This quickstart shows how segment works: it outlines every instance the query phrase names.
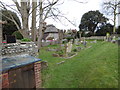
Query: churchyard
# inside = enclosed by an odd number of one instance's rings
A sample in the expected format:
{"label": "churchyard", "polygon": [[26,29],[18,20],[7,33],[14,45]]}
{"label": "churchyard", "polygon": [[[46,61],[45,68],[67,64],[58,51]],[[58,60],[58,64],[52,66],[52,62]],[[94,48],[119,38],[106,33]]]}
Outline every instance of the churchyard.
{"label": "churchyard", "polygon": [[[67,9],[71,9],[68,12],[63,13],[62,12],[58,6],[61,6],[64,2],[59,2],[63,0],[26,0],[25,2],[14,0],[10,0],[11,5],[7,5],[10,4],[1,0],[0,3],[1,8],[0,13],[0,58],[1,56],[0,65],[0,90],[6,88],[26,88],[30,89],[49,88],[118,88],[118,78],[119,80],[118,67],[119,52],[120,42],[120,25],[117,26],[117,15],[120,14],[118,11],[119,9],[120,1],[109,1],[101,2],[103,5],[100,10],[96,8],[96,10],[90,10],[81,15],[79,15],[84,8],[81,4],[87,5],[91,0],[88,0],[87,2],[76,0],[66,0],[65,2],[72,2],[70,6],[70,4],[66,3]],[[79,8],[73,3],[82,3],[78,5],[83,7]],[[68,18],[70,16],[65,15],[68,13],[73,17],[73,20]],[[107,12],[114,15],[109,17],[105,12]],[[97,5],[92,2],[90,6]],[[77,11],[76,15],[72,10]],[[72,4],[72,7],[77,7],[77,9],[71,8]],[[110,20],[114,21],[112,24]],[[83,16],[78,18],[77,16]],[[55,21],[49,22],[49,21],[53,20]],[[78,23],[78,19],[79,20],[79,26]],[[59,22],[61,24],[59,27]],[[86,9],[90,7],[88,7],[88,5]],[[108,12],[110,10],[111,12]]]}
{"label": "churchyard", "polygon": [[[55,49],[60,47],[58,46],[60,45],[50,45],[46,47],[43,47],[40,53],[39,58],[43,59],[42,60],[47,62],[48,64],[47,68],[44,68],[42,71],[42,87],[45,88],[117,88],[118,84],[118,48],[117,44],[112,43],[108,42],[91,40],[87,40],[87,45],[85,48],[83,44],[77,45],[74,44],[72,49],[71,52],[73,52],[77,53],[76,55],[70,58],[58,57],[54,57],[53,54],[56,53]],[[76,51],[75,48],[77,47],[81,47],[79,51]],[[54,49],[55,50],[48,51],[48,48]]]}
{"label": "churchyard", "polygon": [[[69,42],[65,42],[61,44],[57,44],[52,42],[52,44],[50,43],[44,46],[40,49],[40,52],[39,52],[36,57],[36,46],[33,42],[27,41],[29,42],[17,41],[17,43],[9,44],[4,44],[3,46],[2,53],[3,57],[9,56],[9,57],[18,55],[18,58],[18,59],[23,58],[26,60],[31,56],[42,59],[41,60],[41,66],[36,66],[34,64],[34,69],[36,67],[40,69],[39,71],[40,75],[41,76],[37,75],[34,77],[41,81],[37,82],[35,78],[36,83],[36,87],[47,88],[117,88],[118,84],[118,41],[116,41],[116,43],[109,42],[105,40],[101,39],[102,40],[97,40],[92,38],[91,40],[86,38],[86,41],[84,37],[80,43],[79,39],[75,39],[74,44],[72,38]],[[20,63],[16,62],[15,61],[16,65],[20,65]],[[31,55],[28,57],[24,57],[24,55]]]}

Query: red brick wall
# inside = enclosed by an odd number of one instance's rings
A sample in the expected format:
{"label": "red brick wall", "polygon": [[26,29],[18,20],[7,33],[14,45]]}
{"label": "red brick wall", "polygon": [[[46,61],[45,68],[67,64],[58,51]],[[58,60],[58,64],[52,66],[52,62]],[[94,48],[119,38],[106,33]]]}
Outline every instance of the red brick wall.
{"label": "red brick wall", "polygon": [[36,88],[41,88],[41,82],[42,84],[41,77],[41,62],[38,62],[34,63],[35,78]]}
{"label": "red brick wall", "polygon": [[2,88],[9,88],[9,82],[8,77],[8,73],[3,73],[5,74],[0,75],[0,80],[3,80],[1,81],[0,82],[0,83],[2,86]]}

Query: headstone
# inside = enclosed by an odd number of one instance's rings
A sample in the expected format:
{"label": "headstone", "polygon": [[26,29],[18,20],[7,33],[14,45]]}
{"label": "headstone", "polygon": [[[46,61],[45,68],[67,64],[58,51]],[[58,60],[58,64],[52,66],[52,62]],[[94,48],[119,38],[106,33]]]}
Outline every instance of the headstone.
{"label": "headstone", "polygon": [[80,40],[76,39],[75,40],[75,45],[79,45],[78,42]]}
{"label": "headstone", "polygon": [[68,42],[67,47],[67,53],[70,53],[72,49],[72,42]]}
{"label": "headstone", "polygon": [[120,37],[118,37],[118,44],[120,47]]}
{"label": "headstone", "polygon": [[114,44],[116,41],[115,37],[116,38],[117,37],[113,36],[112,41]]}
{"label": "headstone", "polygon": [[106,38],[107,40],[105,41],[110,41],[110,34],[108,33],[106,33]]}
{"label": "headstone", "polygon": [[6,42],[9,43],[16,43],[16,39],[15,36],[7,35],[6,36]]}

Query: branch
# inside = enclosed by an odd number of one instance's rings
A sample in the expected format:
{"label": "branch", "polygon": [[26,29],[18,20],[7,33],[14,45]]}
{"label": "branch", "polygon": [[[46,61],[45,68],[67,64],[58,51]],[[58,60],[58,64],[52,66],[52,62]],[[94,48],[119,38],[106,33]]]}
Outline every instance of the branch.
{"label": "branch", "polygon": [[28,0],[27,3],[27,10],[29,13],[30,9],[30,0]]}
{"label": "branch", "polygon": [[21,13],[21,9],[19,3],[18,4],[17,0],[12,0],[15,4],[19,12]]}
{"label": "branch", "polygon": [[[10,8],[20,15],[20,13],[17,10],[11,7],[11,5],[8,5],[0,1],[1,4],[2,4],[2,6],[0,6],[0,7],[2,7],[4,10],[6,5],[6,6]],[[13,6],[13,5],[12,6]],[[3,6],[3,7],[2,7]]]}
{"label": "branch", "polygon": [[13,22],[13,20],[5,15],[1,12],[0,13],[1,15]]}
{"label": "branch", "polygon": [[29,15],[32,14],[32,13],[36,8],[40,6],[40,4],[39,4],[34,8],[33,8],[31,12],[30,11]]}
{"label": "branch", "polygon": [[86,3],[88,2],[81,2],[77,0],[73,0],[79,3],[87,4]]}
{"label": "branch", "polygon": [[[48,7],[51,6],[55,5],[59,0],[56,0],[57,1],[50,3],[49,1],[49,5],[48,5],[44,7],[43,6],[43,10]],[[53,1],[54,1],[54,0],[53,0]]]}
{"label": "branch", "polygon": [[[54,17],[55,22],[57,20],[61,22],[63,22],[59,19],[60,17],[65,19],[66,20],[71,24],[74,26],[77,26],[75,24],[66,17],[64,15],[60,15],[60,12],[57,13],[59,14],[55,14],[54,11],[51,10],[51,15],[52,13],[51,17],[53,18]],[[49,15],[49,17],[50,17],[50,16]]]}
{"label": "branch", "polygon": [[0,12],[1,14],[13,22],[14,22],[14,23],[17,27],[17,29],[20,29],[19,25],[17,23],[14,19],[12,15],[9,13],[7,9],[4,5],[4,3],[3,5],[1,1],[1,5],[2,4],[4,8],[10,16],[12,19],[11,19],[6,16],[1,13],[3,12]]}

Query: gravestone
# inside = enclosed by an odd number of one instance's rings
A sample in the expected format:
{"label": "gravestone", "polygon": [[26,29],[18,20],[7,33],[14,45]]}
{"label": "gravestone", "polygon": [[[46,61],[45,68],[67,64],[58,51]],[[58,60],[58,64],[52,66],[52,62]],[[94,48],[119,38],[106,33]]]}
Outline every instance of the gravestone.
{"label": "gravestone", "polygon": [[118,37],[118,44],[120,47],[120,37]]}
{"label": "gravestone", "polygon": [[16,39],[15,36],[7,35],[6,36],[6,42],[9,43],[16,43]]}
{"label": "gravestone", "polygon": [[76,39],[75,40],[75,45],[79,45],[78,41],[80,40]]}
{"label": "gravestone", "polygon": [[67,48],[66,52],[69,53],[71,52],[72,48],[72,42],[68,42],[67,47]]}

